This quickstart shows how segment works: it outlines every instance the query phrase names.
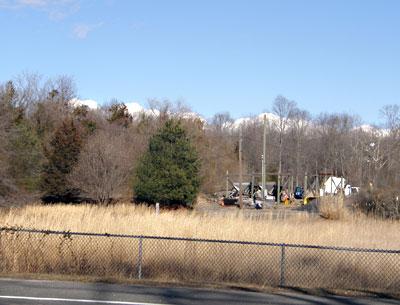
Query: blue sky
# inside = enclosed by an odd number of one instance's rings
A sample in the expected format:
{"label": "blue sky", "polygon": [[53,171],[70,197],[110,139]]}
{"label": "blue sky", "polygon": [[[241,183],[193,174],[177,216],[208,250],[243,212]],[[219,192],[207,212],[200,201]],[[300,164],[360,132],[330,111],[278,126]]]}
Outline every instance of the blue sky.
{"label": "blue sky", "polygon": [[161,0],[157,1],[89,0],[0,0],[0,81],[5,81],[25,71],[39,73],[47,77],[63,74],[72,76],[77,84],[79,96],[84,99],[94,99],[101,103],[116,98],[129,102],[135,101],[145,106],[148,98],[183,100],[197,112],[207,117],[222,111],[229,111],[235,118],[271,110],[273,100],[279,93],[295,101],[313,114],[324,112],[343,112],[360,115],[365,123],[378,123],[380,119],[379,110],[385,104],[400,104],[400,1],[377,0],[285,1],[234,1],[213,0],[185,1]]}

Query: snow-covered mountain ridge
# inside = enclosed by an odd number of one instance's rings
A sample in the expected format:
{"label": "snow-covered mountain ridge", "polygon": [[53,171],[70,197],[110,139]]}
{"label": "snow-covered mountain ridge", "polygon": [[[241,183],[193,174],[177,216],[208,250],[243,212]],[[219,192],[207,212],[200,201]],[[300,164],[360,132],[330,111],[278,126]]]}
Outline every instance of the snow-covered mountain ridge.
{"label": "snow-covered mountain ridge", "polygon": [[[259,114],[255,116],[248,116],[235,119],[230,126],[235,129],[240,127],[240,125],[254,122],[258,122],[262,123],[265,117],[268,123],[276,123],[279,121],[279,117],[273,113],[265,112]],[[149,109],[144,107],[136,102],[129,102],[125,104],[130,114],[134,117],[143,112],[149,115],[159,115],[159,111],[155,109]],[[89,99],[79,99],[75,98],[70,101],[70,105],[77,106],[75,107],[85,105],[94,110],[100,108],[99,104],[95,100]],[[378,133],[381,135],[388,135],[388,130],[380,128],[367,124],[363,124],[358,126],[354,127],[354,129],[359,129],[365,132],[372,133]],[[207,125],[207,119],[197,113],[193,112],[186,112],[181,114],[181,117],[188,118],[198,118]]]}

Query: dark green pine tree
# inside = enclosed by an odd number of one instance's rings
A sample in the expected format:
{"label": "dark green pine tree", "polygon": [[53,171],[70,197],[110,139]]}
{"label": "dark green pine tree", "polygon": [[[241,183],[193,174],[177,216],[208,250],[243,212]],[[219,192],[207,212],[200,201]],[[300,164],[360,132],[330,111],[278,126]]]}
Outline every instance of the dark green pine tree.
{"label": "dark green pine tree", "polygon": [[68,183],[67,178],[76,162],[77,162],[82,145],[82,140],[79,129],[72,119],[66,119],[56,131],[50,143],[50,147],[45,152],[47,159],[47,163],[44,165],[41,178],[41,188],[44,193],[43,200],[52,202],[56,201],[67,202],[73,200],[76,195],[77,197],[77,190],[72,189]]}
{"label": "dark green pine tree", "polygon": [[10,174],[14,179],[19,187],[29,191],[36,191],[40,180],[40,174],[42,166],[43,156],[39,139],[27,120],[22,120],[11,130],[10,135],[9,147],[10,155],[9,170]]}
{"label": "dark green pine tree", "polygon": [[191,144],[180,122],[175,120],[170,119],[166,123],[156,134],[151,137],[148,150],[144,155],[137,168],[134,186],[134,191],[137,201],[142,202],[154,203],[158,202],[163,205],[182,205],[191,207],[195,201],[200,187],[200,180],[199,176],[200,164],[197,153]]}

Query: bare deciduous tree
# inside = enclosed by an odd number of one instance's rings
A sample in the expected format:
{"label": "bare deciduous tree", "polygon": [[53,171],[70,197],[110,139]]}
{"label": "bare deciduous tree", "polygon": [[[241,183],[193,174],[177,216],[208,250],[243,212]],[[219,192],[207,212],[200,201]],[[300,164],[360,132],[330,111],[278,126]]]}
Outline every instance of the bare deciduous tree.
{"label": "bare deciduous tree", "polygon": [[391,132],[399,131],[400,129],[400,106],[398,105],[387,105],[382,108],[381,113],[385,120],[386,126]]}
{"label": "bare deciduous tree", "polygon": [[[282,153],[283,137],[287,128],[289,127],[290,121],[294,114],[297,108],[296,102],[291,101],[284,97],[280,95],[275,100],[273,106],[273,112],[278,116],[278,120],[276,124],[279,134],[279,155],[278,174],[280,175],[282,171]],[[278,178],[278,190],[280,190],[280,178]]]}
{"label": "bare deciduous tree", "polygon": [[395,104],[391,105],[387,105],[382,108],[381,113],[385,120],[385,125],[389,132],[385,138],[382,142],[382,149],[386,157],[387,163],[387,183],[395,185],[400,182],[400,158],[399,160],[400,152],[400,106]]}
{"label": "bare deciduous tree", "polygon": [[[296,185],[299,185],[299,180],[301,172],[302,165],[306,165],[304,153],[306,151],[302,148],[305,143],[306,134],[310,124],[311,119],[311,115],[307,111],[296,108],[292,116],[291,122],[292,132],[293,130],[294,141],[289,141],[295,144],[295,152],[291,152],[294,157],[295,161],[292,166],[295,171],[295,180]],[[304,174],[307,169],[304,169],[303,175]]]}
{"label": "bare deciduous tree", "polygon": [[128,143],[127,132],[121,128],[111,130],[100,130],[92,137],[87,142],[81,153],[78,163],[71,174],[69,180],[74,186],[78,188],[87,196],[101,203],[106,203],[113,199],[117,199],[121,197],[128,186],[128,182],[132,172],[134,157]]}
{"label": "bare deciduous tree", "polygon": [[215,130],[220,132],[227,129],[232,128],[234,121],[231,116],[229,112],[222,112],[220,113],[216,113],[211,120],[211,127],[212,125],[215,129]]}

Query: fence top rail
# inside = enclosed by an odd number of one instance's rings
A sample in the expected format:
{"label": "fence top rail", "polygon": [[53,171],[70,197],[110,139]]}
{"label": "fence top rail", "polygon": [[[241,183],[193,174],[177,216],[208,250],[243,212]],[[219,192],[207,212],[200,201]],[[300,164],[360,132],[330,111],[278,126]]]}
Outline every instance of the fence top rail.
{"label": "fence top rail", "polygon": [[352,252],[377,253],[400,254],[400,250],[386,249],[357,248],[345,247],[298,244],[281,243],[261,242],[230,240],[207,239],[195,238],[176,237],[158,236],[136,235],[101,233],[79,232],[64,231],[31,229],[15,227],[0,227],[0,233],[4,232],[19,233],[28,233],[52,235],[62,235],[66,237],[75,236],[84,236],[105,237],[122,238],[139,239],[162,240],[181,241],[185,241],[209,243],[230,244],[250,245],[259,246],[284,247],[293,248],[318,249],[319,250],[330,250]]}

